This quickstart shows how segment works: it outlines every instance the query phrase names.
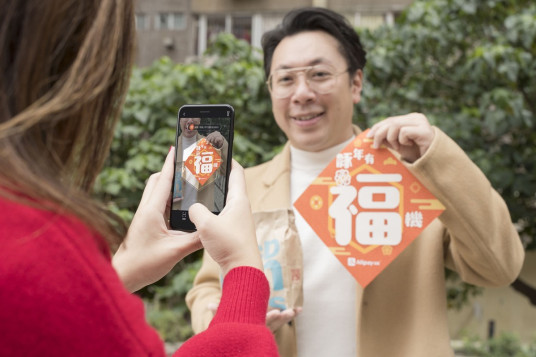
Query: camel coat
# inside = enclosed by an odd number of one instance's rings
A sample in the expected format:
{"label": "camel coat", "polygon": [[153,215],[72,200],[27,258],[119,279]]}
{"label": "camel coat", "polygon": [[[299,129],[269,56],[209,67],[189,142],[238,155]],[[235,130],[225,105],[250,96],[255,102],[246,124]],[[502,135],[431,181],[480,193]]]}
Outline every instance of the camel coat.
{"label": "camel coat", "polygon": [[[434,128],[436,137],[425,155],[414,163],[405,165],[445,206],[446,210],[436,219],[373,281],[365,289],[357,288],[357,313],[358,331],[355,341],[359,357],[453,357],[447,321],[447,308],[444,267],[456,271],[465,282],[481,286],[500,286],[510,284],[519,274],[524,258],[524,251],[519,237],[513,225],[505,203],[480,170],[452,140],[438,128]],[[290,195],[290,150],[288,142],[282,152],[268,162],[246,170],[247,189],[253,211],[266,211],[278,209],[291,208]],[[194,286],[187,296],[187,303],[191,310],[194,331],[199,332],[207,328],[212,316],[206,305],[219,300],[221,295],[219,267],[206,253],[203,264],[194,281]],[[297,356],[294,324],[286,324],[275,333],[281,355],[285,357]],[[353,127],[356,134],[360,132],[359,128]]]}

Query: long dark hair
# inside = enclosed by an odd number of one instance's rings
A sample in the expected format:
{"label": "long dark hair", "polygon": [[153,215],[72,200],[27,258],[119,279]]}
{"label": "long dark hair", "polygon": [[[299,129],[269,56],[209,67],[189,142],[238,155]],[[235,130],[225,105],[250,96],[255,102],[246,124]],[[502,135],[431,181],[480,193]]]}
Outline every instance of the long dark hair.
{"label": "long dark hair", "polygon": [[132,0],[93,0],[89,1],[71,0],[19,0],[0,2],[0,195],[45,209],[75,215],[111,243],[117,243],[124,233],[124,224],[101,205],[90,198],[92,186],[108,154],[114,130],[127,91],[132,63],[135,34]]}

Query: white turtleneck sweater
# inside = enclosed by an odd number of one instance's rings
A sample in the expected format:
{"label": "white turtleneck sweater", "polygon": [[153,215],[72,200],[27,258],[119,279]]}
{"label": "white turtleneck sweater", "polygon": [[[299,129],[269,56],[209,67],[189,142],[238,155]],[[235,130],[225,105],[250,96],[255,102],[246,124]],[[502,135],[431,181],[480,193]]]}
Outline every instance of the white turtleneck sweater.
{"label": "white turtleneck sweater", "polygon": [[[356,337],[357,333],[356,320],[356,298],[357,282],[325,245],[295,208],[297,230],[301,240],[303,254],[304,274],[304,299],[303,310],[296,320],[298,357],[326,356],[349,357],[356,357]],[[294,203],[304,191],[329,163],[353,138],[338,145],[320,152],[309,152],[300,150],[291,146],[291,199]]]}

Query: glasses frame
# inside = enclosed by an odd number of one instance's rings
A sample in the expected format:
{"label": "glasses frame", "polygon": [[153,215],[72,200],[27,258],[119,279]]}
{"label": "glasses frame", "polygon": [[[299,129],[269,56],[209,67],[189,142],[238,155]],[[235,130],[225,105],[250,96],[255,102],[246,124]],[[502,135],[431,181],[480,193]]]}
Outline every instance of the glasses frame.
{"label": "glasses frame", "polygon": [[[266,82],[265,82],[267,86],[270,93],[279,99],[284,99],[288,98],[292,95],[295,90],[296,84],[294,84],[292,89],[288,95],[284,96],[276,96],[273,91],[271,83],[274,72],[270,74]],[[275,71],[281,71],[297,73],[302,72],[306,73],[308,71],[320,65],[311,65],[313,66],[308,66],[280,69]],[[328,94],[333,90],[323,93],[319,93],[312,88],[309,82],[309,80],[306,75],[305,81],[306,80],[307,85],[310,89],[316,93],[321,94]],[[340,72],[333,74],[333,78],[336,80],[338,76],[347,72],[348,72],[349,68],[346,69]]]}

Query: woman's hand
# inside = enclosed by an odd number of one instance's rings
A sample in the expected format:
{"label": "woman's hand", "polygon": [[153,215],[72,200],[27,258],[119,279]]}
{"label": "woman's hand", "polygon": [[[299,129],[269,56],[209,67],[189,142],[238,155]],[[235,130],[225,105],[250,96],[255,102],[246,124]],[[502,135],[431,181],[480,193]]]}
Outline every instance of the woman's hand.
{"label": "woman's hand", "polygon": [[196,226],[198,236],[207,252],[221,267],[224,277],[233,267],[244,266],[251,266],[263,270],[263,265],[257,243],[253,218],[248,197],[246,192],[244,169],[233,159],[229,182],[229,190],[226,205],[219,215],[214,215],[204,206],[198,203],[191,206],[189,210],[190,219]]}
{"label": "woman's hand", "polygon": [[196,233],[186,233],[170,229],[168,220],[169,216],[171,190],[174,166],[173,162],[174,156],[174,149],[172,148],[167,156],[161,172],[151,175],[146,186],[140,203],[125,239],[112,259],[112,263],[118,274],[128,290],[132,292],[157,281],[167,274],[175,264],[188,255],[203,247]]}

